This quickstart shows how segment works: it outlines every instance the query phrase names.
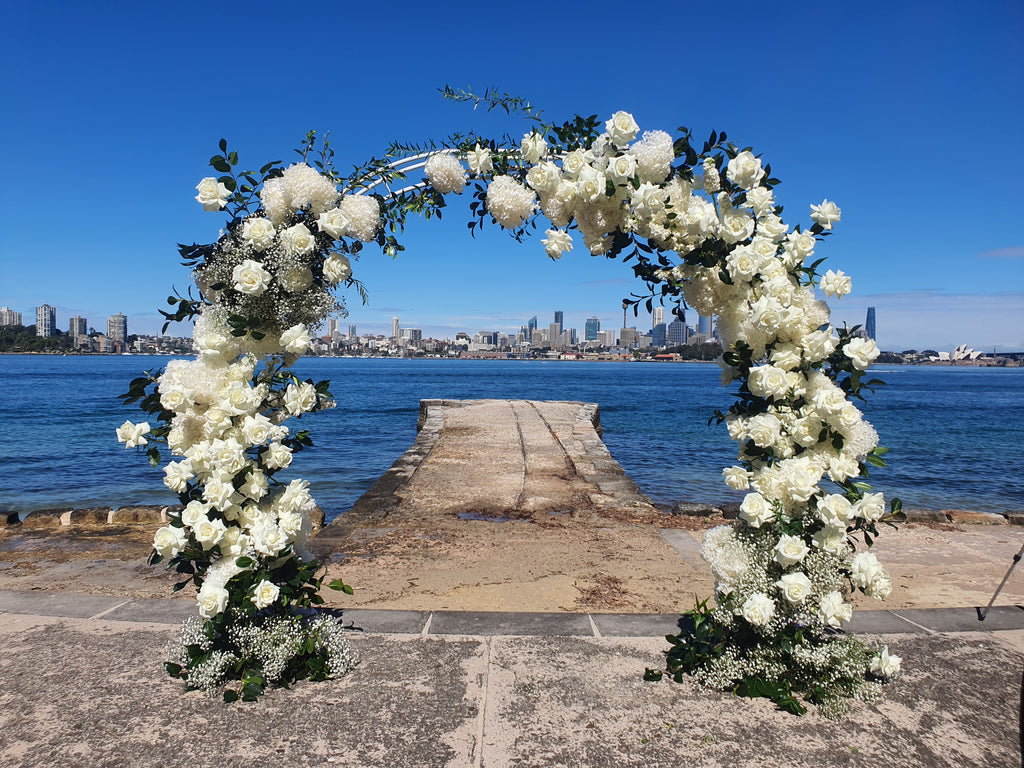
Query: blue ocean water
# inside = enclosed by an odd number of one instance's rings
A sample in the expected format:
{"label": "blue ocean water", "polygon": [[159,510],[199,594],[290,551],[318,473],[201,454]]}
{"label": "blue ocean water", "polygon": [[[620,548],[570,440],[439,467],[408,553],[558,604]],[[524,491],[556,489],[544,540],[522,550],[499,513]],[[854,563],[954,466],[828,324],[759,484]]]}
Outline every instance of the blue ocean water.
{"label": "blue ocean water", "polygon": [[[722,427],[706,423],[716,407],[726,411],[733,397],[720,386],[717,367],[710,364],[673,364],[305,358],[296,367],[302,378],[329,379],[339,407],[289,422],[289,427],[309,429],[316,446],[297,456],[288,476],[309,479],[315,497],[331,518],[348,508],[414,441],[419,401],[425,398],[506,398],[579,400],[599,403],[606,445],[628,473],[655,502],[736,500],[739,496],[721,483],[721,467],[734,463],[736,448]],[[6,356],[0,356],[0,509],[25,513],[33,509],[175,502],[175,497],[162,486],[162,472],[150,468],[143,455],[117,444],[113,431],[127,418],[138,422],[142,412],[115,399],[140,371],[161,368],[169,358],[138,356]],[[888,382],[860,406],[890,449],[888,468],[872,470],[874,487],[912,507],[970,509],[995,512],[1024,509],[1024,454],[1020,449],[1024,416],[1024,369],[953,367],[880,366],[871,372]]]}

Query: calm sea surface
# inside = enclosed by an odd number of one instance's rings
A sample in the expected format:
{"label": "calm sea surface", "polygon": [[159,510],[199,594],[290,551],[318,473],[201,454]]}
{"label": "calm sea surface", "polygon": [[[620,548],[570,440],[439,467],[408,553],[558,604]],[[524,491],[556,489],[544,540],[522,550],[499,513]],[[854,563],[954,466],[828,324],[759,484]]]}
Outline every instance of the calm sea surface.
{"label": "calm sea surface", "polygon": [[[298,455],[287,476],[305,478],[330,519],[346,509],[413,443],[420,398],[503,398],[580,400],[599,403],[606,445],[628,473],[655,502],[722,501],[741,498],[721,483],[721,468],[735,462],[736,449],[723,427],[706,425],[714,408],[727,409],[733,398],[720,386],[717,367],[709,364],[667,364],[306,358],[296,368],[301,377],[330,378],[338,408],[289,422],[290,428],[308,428],[317,446]],[[143,455],[117,444],[114,431],[125,419],[140,420],[141,412],[115,399],[140,371],[161,368],[169,358],[140,356],[0,356],[0,509],[24,513],[39,508],[109,506],[177,501],[162,485],[163,472],[150,468]],[[887,382],[862,408],[891,451],[888,468],[872,470],[875,487],[913,507],[970,509],[995,512],[1024,509],[1024,369],[882,366],[871,371]]]}

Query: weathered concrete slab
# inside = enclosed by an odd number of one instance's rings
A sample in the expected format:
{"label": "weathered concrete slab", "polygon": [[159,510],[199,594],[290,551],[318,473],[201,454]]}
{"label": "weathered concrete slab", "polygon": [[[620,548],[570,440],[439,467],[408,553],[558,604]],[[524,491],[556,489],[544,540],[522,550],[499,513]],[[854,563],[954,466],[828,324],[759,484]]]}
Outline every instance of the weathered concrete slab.
{"label": "weathered concrete slab", "polygon": [[435,612],[432,617],[429,630],[430,634],[443,635],[478,635],[539,636],[592,636],[592,628],[587,615],[571,614],[507,613],[499,612]]}
{"label": "weathered concrete slab", "polygon": [[770,702],[698,690],[688,682],[643,682],[643,669],[663,664],[664,640],[656,638],[502,637],[422,637],[352,634],[362,663],[343,679],[271,691],[258,702],[229,705],[184,689],[161,670],[162,649],[173,630],[167,625],[8,615],[0,625],[0,764],[21,766],[84,765],[159,767],[182,765],[313,766],[500,768],[507,766],[584,766],[588,768],[781,765],[810,766],[869,765],[873,768],[1017,765],[1020,759],[1017,724],[1024,634],[908,635],[885,638],[891,650],[904,658],[904,672],[874,705],[856,704],[844,721],[826,721],[812,714],[799,718],[776,710]]}

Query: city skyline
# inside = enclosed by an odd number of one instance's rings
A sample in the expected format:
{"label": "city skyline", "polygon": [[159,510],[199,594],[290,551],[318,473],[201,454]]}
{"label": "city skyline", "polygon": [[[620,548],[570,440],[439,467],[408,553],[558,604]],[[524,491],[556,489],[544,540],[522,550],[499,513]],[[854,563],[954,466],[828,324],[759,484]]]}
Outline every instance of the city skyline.
{"label": "city skyline", "polygon": [[[399,1],[392,10],[404,22],[388,32],[388,55],[380,56],[380,40],[355,34],[347,38],[343,57],[329,47],[303,49],[307,71],[328,73],[342,61],[375,61],[346,83],[344,99],[298,91],[290,68],[262,66],[258,99],[245,100],[210,74],[209,54],[222,9],[141,5],[77,6],[42,0],[9,8],[0,59],[8,76],[0,87],[8,118],[0,126],[12,182],[0,191],[0,304],[25,313],[44,301],[55,307],[62,330],[70,317],[104,318],[119,310],[138,333],[159,334],[168,294],[189,289],[192,276],[180,265],[175,243],[212,243],[225,222],[223,214],[205,212],[193,197],[222,136],[249,169],[270,160],[295,161],[294,148],[310,129],[330,134],[340,171],[386,151],[388,143],[439,140],[455,131],[516,140],[534,125],[526,119],[442,101],[436,90],[446,84],[483,90],[492,86],[530,100],[552,124],[592,113],[602,122],[619,109],[632,113],[642,130],[690,128],[699,143],[715,129],[762,155],[782,184],[775,189],[787,224],[808,226],[809,206],[828,198],[842,208],[842,219],[814,256],[853,277],[853,294],[831,302],[835,323],[863,324],[868,306],[876,307],[880,347],[952,349],[963,342],[980,349],[1024,350],[1024,238],[1016,227],[1016,181],[1024,171],[1024,156],[1014,151],[1023,121],[1024,4],[921,2],[803,7],[796,2],[744,8],[744,25],[762,40],[790,40],[799,29],[799,45],[774,46],[768,76],[752,84],[760,55],[739,47],[721,30],[721,53],[705,71],[681,76],[677,45],[642,45],[639,53],[586,57],[586,77],[580,78],[579,50],[536,34],[497,44],[498,56],[423,56],[423,49],[454,51],[509,21],[503,8],[455,3],[441,25],[436,8]],[[449,197],[442,221],[410,219],[396,260],[368,246],[352,267],[370,293],[366,307],[348,290],[349,323],[385,334],[394,315],[414,317],[425,334],[442,337],[478,327],[517,328],[541,307],[559,307],[574,329],[596,314],[604,327],[620,328],[622,299],[644,290],[627,263],[590,256],[579,242],[556,263],[544,256],[543,223],[519,245],[489,221],[471,237],[466,230],[471,195]],[[282,16],[274,5],[256,0],[232,18],[234,39],[261,39],[265,17],[275,17],[281,45],[297,44],[309,34],[309,19]],[[560,9],[572,22],[572,39],[605,41],[621,6],[597,0]],[[380,20],[374,7],[320,8],[317,26],[367,30]],[[721,5],[696,2],[685,7],[689,29],[723,30]],[[679,14],[676,4],[652,2],[629,13],[657,20]],[[978,157],[982,140],[992,156]],[[180,324],[167,333],[190,335]]]}

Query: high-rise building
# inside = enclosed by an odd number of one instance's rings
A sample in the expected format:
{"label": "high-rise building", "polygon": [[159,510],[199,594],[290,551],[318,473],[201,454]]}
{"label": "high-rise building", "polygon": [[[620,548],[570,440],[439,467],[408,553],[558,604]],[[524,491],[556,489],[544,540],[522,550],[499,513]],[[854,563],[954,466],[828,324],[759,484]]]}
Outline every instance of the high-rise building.
{"label": "high-rise building", "polygon": [[684,322],[677,318],[668,324],[666,331],[666,342],[667,346],[681,346],[686,344],[688,340],[687,327]]}
{"label": "high-rise building", "polygon": [[107,336],[116,344],[124,344],[127,340],[128,335],[127,326],[127,318],[122,313],[118,313],[108,318],[107,327]]}
{"label": "high-rise building", "polygon": [[697,332],[701,334],[705,334],[710,337],[711,333],[711,317],[700,315],[698,321],[698,325]]}
{"label": "high-rise building", "polygon": [[549,325],[547,338],[552,348],[558,348],[560,344],[561,334],[562,332],[561,323],[555,322]]}
{"label": "high-rise building", "polygon": [[69,335],[73,338],[80,336],[86,336],[88,332],[87,319],[79,316],[75,316],[70,319],[69,324]]}
{"label": "high-rise building", "polygon": [[338,318],[333,317],[328,319],[327,324],[327,333],[330,337],[334,338],[335,336],[340,335],[339,328],[339,322]]}
{"label": "high-rise building", "polygon": [[0,326],[8,326],[23,325],[22,318],[22,313],[12,310],[5,306],[5,307],[0,308]]}
{"label": "high-rise building", "polygon": [[418,341],[422,340],[422,333],[421,329],[411,328],[402,328],[400,331],[400,338],[406,339],[410,341]]}
{"label": "high-rise building", "polygon": [[348,330],[348,338],[353,341],[357,336],[357,326],[354,324],[350,324]]}
{"label": "high-rise building", "polygon": [[36,335],[42,337],[50,337],[55,335],[56,327],[56,321],[55,308],[47,304],[36,307]]}
{"label": "high-rise building", "polygon": [[560,326],[560,327],[564,325],[564,319],[562,311],[554,311],[554,322]]}
{"label": "high-rise building", "polygon": [[615,346],[616,338],[614,330],[606,330],[600,332],[600,334],[603,346],[610,348]]}
{"label": "high-rise building", "polygon": [[533,316],[528,322],[527,327],[527,331],[526,338],[529,342],[533,340],[533,332],[537,329],[538,325],[538,320],[537,316]]}
{"label": "high-rise building", "polygon": [[667,346],[667,328],[665,322],[659,322],[653,326],[651,337],[651,346],[659,348],[663,348]]}
{"label": "high-rise building", "polygon": [[652,310],[652,328],[653,328],[660,324],[664,323],[664,307],[654,307]]}
{"label": "high-rise building", "polygon": [[865,326],[866,337],[872,340],[876,340],[876,312],[875,307],[868,307],[867,312]]}
{"label": "high-rise building", "polygon": [[392,318],[392,331],[391,336],[397,339],[400,334],[400,329],[399,318],[396,316]]}
{"label": "high-rise building", "polygon": [[600,330],[600,320],[596,317],[591,317],[586,320],[585,329],[585,341],[596,341]]}
{"label": "high-rise building", "polygon": [[636,346],[639,340],[639,335],[635,328],[624,328],[620,329],[619,338],[619,346],[626,347]]}

